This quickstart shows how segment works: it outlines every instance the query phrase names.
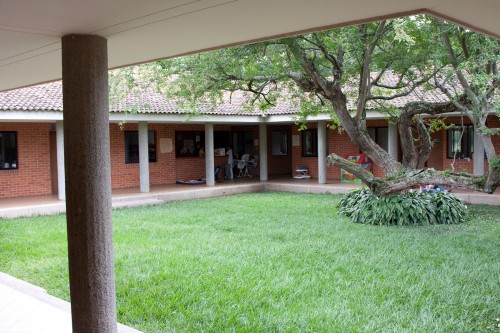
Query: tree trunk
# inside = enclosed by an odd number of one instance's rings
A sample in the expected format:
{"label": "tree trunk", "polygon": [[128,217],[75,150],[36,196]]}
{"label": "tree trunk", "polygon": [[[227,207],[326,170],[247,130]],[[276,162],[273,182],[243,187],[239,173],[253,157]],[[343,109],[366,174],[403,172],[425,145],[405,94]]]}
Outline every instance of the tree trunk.
{"label": "tree trunk", "polygon": [[498,158],[495,151],[495,148],[491,139],[491,136],[484,135],[480,133],[478,133],[482,141],[484,147],[488,162],[488,172],[487,177],[485,183],[485,192],[489,193],[493,193],[500,184],[500,169],[496,166],[495,162]]}
{"label": "tree trunk", "polygon": [[375,163],[380,166],[386,175],[390,174],[402,167],[400,163],[392,158],[392,156],[378,145],[369,135],[367,130],[365,129],[352,118],[347,110],[347,101],[343,92],[338,92],[343,96],[342,101],[344,102],[339,103],[339,98],[329,100],[330,101],[343,128],[349,136],[352,142]]}
{"label": "tree trunk", "polygon": [[[363,168],[359,165],[351,162],[335,154],[330,154],[327,158],[327,163],[341,168],[353,174],[362,180],[375,195],[381,196],[395,194],[416,188],[421,185],[436,184],[451,186],[465,186],[466,188],[483,192],[492,193],[496,187],[492,191],[486,185],[485,178],[481,176],[475,176],[467,174],[462,174],[452,173],[445,171],[437,171],[431,168],[427,169],[413,170],[400,168],[398,173],[386,178],[380,178],[376,177],[370,172]],[[496,183],[498,187],[498,171],[495,185]]]}

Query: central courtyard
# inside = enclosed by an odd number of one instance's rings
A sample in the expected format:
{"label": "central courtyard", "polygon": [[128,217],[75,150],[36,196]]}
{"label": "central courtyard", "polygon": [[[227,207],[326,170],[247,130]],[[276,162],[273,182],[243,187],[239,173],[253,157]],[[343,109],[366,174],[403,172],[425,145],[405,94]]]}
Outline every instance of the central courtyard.
{"label": "central courtyard", "polygon": [[[160,206],[121,209],[113,211],[118,321],[145,332],[431,332],[456,332],[487,331],[495,325],[494,319],[498,317],[499,271],[497,258],[500,232],[496,207],[470,206],[471,221],[463,224],[410,227],[373,227],[355,224],[338,215],[336,206],[341,196],[327,195],[277,193],[256,193],[169,203]],[[0,270],[46,289],[52,295],[69,300],[66,224],[64,215],[0,220]]]}

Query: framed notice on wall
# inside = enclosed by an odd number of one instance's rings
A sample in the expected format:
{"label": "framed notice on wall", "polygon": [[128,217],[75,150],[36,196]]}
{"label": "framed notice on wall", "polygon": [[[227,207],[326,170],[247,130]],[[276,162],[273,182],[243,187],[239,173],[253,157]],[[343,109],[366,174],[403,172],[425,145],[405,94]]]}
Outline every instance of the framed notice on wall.
{"label": "framed notice on wall", "polygon": [[163,153],[171,153],[173,150],[172,139],[170,138],[160,138],[160,152]]}
{"label": "framed notice on wall", "polygon": [[[370,171],[372,171],[372,167],[373,165],[370,159],[364,154],[351,154],[349,155],[345,155],[344,158],[352,162],[353,163],[357,164],[366,169]],[[341,182],[355,182],[360,183],[362,180],[356,177],[352,174],[347,171],[348,170],[341,169]]]}

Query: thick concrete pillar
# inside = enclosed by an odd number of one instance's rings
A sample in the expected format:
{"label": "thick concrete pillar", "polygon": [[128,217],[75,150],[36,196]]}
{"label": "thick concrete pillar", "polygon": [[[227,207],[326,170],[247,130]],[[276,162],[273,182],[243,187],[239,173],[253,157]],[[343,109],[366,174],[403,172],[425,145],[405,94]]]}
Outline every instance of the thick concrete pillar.
{"label": "thick concrete pillar", "polygon": [[149,156],[148,149],[149,151],[148,142],[148,125],[146,121],[142,121],[138,123],[139,152],[140,174],[140,192],[146,193],[150,191],[149,172]]}
{"label": "thick concrete pillar", "polygon": [[56,121],[56,139],[57,161],[58,185],[58,196],[59,200],[63,201],[66,199],[65,190],[65,178],[64,155],[64,126],[63,121]]}
{"label": "thick concrete pillar", "polygon": [[318,128],[317,132],[318,138],[318,184],[326,184],[327,180],[326,158],[327,156],[327,140],[326,121],[318,121]]}
{"label": "thick concrete pillar", "polygon": [[62,38],[62,64],[66,187],[66,200],[70,289],[73,332],[100,333],[117,332],[116,311],[112,223],[109,120],[108,105],[107,42],[105,38],[93,35],[67,35]]}
{"label": "thick concrete pillar", "polygon": [[267,139],[267,127],[265,123],[260,123],[259,126],[259,161],[260,165],[259,169],[260,177],[260,181],[267,181],[268,179],[268,170],[267,147],[268,146]]}
{"label": "thick concrete pillar", "polygon": [[389,124],[388,127],[388,153],[392,156],[394,160],[398,161],[398,132],[397,125],[393,124]]}
{"label": "thick concrete pillar", "polygon": [[476,130],[474,130],[474,141],[473,162],[473,174],[476,175],[480,175],[478,176],[484,175],[484,156],[485,152],[483,143],[481,139],[477,134]]}
{"label": "thick concrete pillar", "polygon": [[214,162],[214,138],[213,123],[205,123],[205,148],[206,170],[206,186],[215,186],[214,167],[215,167]]}

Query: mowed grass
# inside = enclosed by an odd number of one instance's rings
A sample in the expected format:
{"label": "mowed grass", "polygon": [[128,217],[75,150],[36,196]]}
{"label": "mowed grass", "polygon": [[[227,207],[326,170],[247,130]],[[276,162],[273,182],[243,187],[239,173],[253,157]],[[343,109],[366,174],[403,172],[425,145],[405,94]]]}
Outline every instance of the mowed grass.
{"label": "mowed grass", "polygon": [[[259,193],[218,198],[169,203],[161,206],[118,210],[114,212],[115,250],[118,320],[146,332],[496,332],[494,319],[500,317],[499,287],[500,211],[498,207],[470,206],[472,220],[464,224],[447,226],[403,227],[378,227],[354,224],[337,214],[335,207],[339,200],[339,196],[280,193]],[[52,294],[69,300],[65,219],[64,215],[0,221],[0,270],[45,288]]]}

